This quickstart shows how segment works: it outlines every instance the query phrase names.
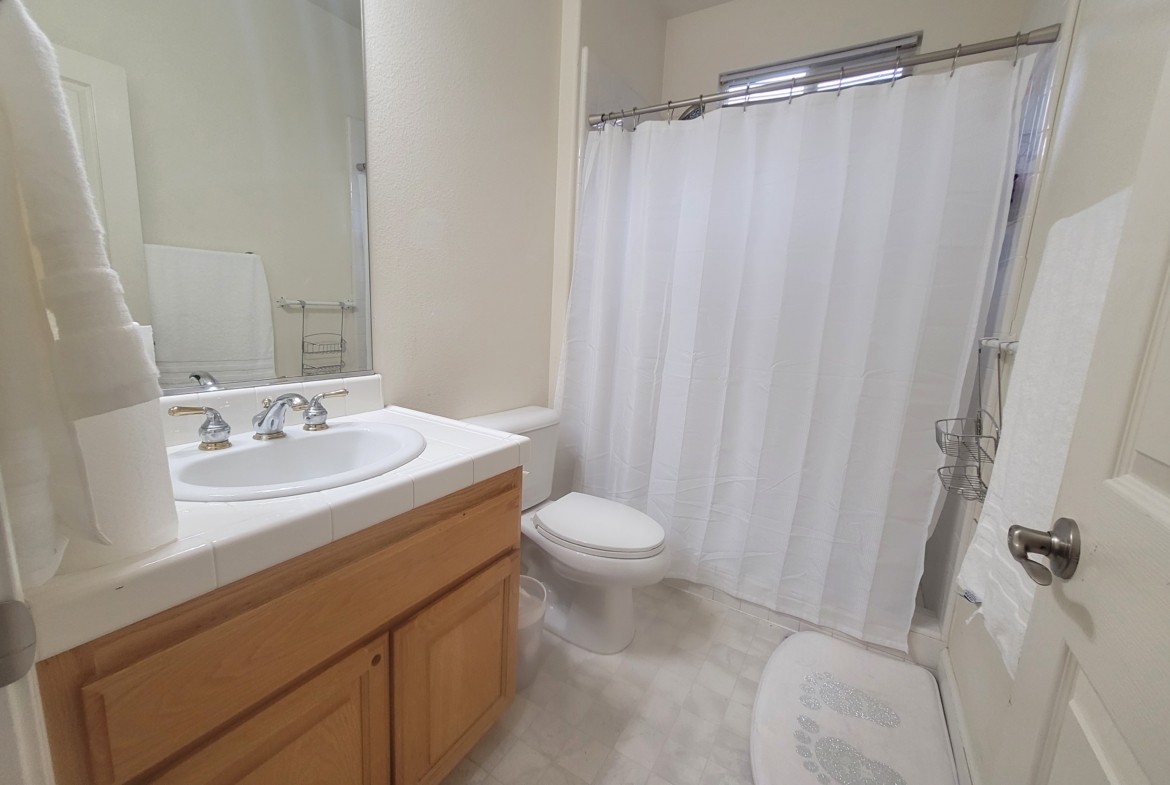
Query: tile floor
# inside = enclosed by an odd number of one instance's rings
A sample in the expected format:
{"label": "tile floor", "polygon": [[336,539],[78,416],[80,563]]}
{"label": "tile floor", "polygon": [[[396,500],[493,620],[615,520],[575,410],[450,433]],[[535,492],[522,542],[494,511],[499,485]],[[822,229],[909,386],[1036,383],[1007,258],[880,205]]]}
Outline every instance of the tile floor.
{"label": "tile floor", "polygon": [[638,629],[633,643],[622,654],[594,655],[545,632],[545,659],[535,683],[519,693],[509,710],[448,777],[444,785],[752,785],[748,748],[751,709],[761,672],[770,654],[791,630],[661,583],[635,593]]}

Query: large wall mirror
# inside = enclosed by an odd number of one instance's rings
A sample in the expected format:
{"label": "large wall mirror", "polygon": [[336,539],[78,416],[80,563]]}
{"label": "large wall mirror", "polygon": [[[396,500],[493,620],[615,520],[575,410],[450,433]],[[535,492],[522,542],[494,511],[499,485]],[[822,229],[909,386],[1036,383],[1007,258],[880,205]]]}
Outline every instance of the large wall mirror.
{"label": "large wall mirror", "polygon": [[111,262],[121,277],[131,313],[153,345],[164,389],[189,388],[214,379],[223,384],[361,372],[371,369],[365,175],[365,97],[360,0],[201,0],[194,2],[147,0],[26,0],[27,8],[57,49],[66,95],[107,238]]}

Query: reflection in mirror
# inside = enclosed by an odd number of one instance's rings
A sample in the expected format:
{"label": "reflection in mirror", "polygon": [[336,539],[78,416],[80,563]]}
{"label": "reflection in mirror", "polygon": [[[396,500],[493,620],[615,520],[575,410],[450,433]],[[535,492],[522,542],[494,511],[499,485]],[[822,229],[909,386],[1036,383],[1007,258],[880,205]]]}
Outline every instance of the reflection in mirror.
{"label": "reflection in mirror", "polygon": [[369,312],[365,188],[365,103],[360,0],[202,0],[198,2],[26,0],[29,12],[56,46],[67,99],[100,216],[106,228],[111,264],[121,277],[131,313],[153,344],[163,388],[355,372],[370,369]]}

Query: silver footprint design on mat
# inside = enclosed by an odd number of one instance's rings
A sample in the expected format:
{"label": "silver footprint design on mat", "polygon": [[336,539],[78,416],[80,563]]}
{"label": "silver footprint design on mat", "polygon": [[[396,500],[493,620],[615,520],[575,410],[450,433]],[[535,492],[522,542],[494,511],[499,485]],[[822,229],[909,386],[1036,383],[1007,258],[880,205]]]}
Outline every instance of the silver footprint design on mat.
{"label": "silver footprint design on mat", "polygon": [[907,785],[905,779],[896,771],[887,765],[869,758],[856,748],[839,738],[830,736],[818,736],[820,732],[819,724],[810,717],[801,714],[796,720],[801,728],[793,733],[797,742],[796,751],[804,759],[803,764],[807,771],[816,774],[820,785],[835,783],[842,785]]}
{"label": "silver footprint design on mat", "polygon": [[835,679],[829,671],[821,671],[805,677],[802,683],[802,689],[805,694],[800,696],[800,701],[807,709],[816,710],[823,705],[842,715],[868,720],[884,727],[893,728],[900,724],[900,718],[892,708],[865,692]]}

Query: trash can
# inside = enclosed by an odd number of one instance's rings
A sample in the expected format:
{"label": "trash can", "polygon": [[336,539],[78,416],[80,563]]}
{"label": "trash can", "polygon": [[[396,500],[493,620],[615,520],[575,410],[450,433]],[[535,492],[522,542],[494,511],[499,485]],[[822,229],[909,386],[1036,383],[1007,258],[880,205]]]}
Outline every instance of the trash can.
{"label": "trash can", "polygon": [[541,582],[530,576],[521,575],[519,585],[519,598],[516,690],[520,690],[530,685],[535,679],[539,668],[547,595],[547,590]]}

